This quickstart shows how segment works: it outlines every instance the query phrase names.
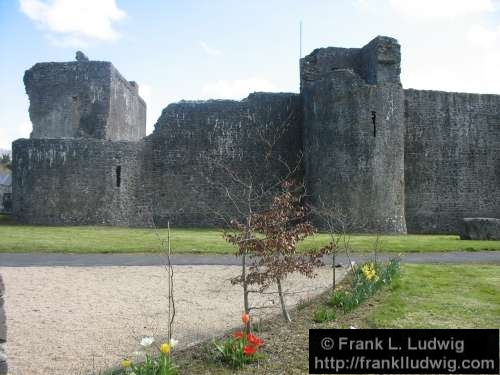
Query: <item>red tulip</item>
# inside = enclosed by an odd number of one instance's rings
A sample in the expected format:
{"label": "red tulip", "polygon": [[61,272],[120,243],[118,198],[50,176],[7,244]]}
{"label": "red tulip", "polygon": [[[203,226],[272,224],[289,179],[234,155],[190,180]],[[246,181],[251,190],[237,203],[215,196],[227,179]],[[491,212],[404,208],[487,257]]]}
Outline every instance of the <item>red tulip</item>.
{"label": "red tulip", "polygon": [[249,314],[245,313],[242,316],[242,321],[246,326],[250,320],[250,318]]}
{"label": "red tulip", "polygon": [[243,351],[246,356],[252,356],[257,351],[257,347],[255,345],[249,344],[245,346]]}
{"label": "red tulip", "polygon": [[241,331],[238,331],[233,333],[233,337],[236,339],[241,339],[246,338],[246,334]]}
{"label": "red tulip", "polygon": [[257,347],[264,345],[264,341],[256,336],[252,334],[250,334],[249,333],[248,338],[249,343]]}

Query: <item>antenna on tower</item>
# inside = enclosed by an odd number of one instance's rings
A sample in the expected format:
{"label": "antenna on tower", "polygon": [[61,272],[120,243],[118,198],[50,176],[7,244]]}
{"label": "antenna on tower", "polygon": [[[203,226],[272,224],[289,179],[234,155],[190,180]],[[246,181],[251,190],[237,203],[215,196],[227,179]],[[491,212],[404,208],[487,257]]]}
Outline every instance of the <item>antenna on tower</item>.
{"label": "antenna on tower", "polygon": [[302,21],[300,21],[299,28],[299,57],[301,60],[302,56]]}

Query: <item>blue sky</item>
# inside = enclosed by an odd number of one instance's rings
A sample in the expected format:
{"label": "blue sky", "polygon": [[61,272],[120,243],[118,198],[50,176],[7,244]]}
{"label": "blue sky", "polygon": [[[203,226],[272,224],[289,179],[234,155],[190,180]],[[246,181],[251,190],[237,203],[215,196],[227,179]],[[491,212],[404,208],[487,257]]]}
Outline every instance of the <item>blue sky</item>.
{"label": "blue sky", "polygon": [[9,148],[14,139],[28,137],[31,129],[28,113],[29,102],[22,83],[23,72],[39,61],[73,61],[76,49],[84,51],[90,59],[111,61],[126,78],[139,82],[140,91],[148,106],[148,134],[167,103],[184,99],[232,98],[241,99],[254,91],[282,91],[299,92],[299,21],[303,23],[303,54],[307,54],[315,48],[328,46],[361,47],[378,35],[394,36],[402,44],[402,81],[405,88],[433,89],[500,94],[500,0],[494,0],[259,0],[245,1],[213,0],[209,1],[55,0],[0,0],[0,148]]}

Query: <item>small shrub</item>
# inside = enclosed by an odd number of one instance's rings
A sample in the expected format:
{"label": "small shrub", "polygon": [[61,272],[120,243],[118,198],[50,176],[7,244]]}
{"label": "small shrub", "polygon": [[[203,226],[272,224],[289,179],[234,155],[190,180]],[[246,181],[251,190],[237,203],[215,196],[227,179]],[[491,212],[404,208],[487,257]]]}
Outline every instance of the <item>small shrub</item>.
{"label": "small shrub", "polygon": [[320,323],[328,321],[332,321],[336,319],[336,314],[335,310],[331,309],[328,309],[323,307],[318,310],[316,310],[314,314],[313,319],[316,323]]}

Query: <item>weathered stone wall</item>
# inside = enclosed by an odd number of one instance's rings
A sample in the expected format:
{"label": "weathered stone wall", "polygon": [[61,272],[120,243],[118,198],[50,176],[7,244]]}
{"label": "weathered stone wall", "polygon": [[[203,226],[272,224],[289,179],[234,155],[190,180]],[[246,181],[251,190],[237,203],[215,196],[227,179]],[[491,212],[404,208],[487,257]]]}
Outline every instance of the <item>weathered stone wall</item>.
{"label": "weathered stone wall", "polygon": [[348,214],[354,231],[406,232],[404,208],[404,102],[403,91],[399,82],[399,46],[394,39],[378,37],[362,49],[347,49],[331,48],[318,50],[301,60],[302,97],[304,105],[304,132],[305,178],[312,202],[316,206],[323,204],[332,205]]}
{"label": "weathered stone wall", "polygon": [[[7,196],[12,193],[12,189],[10,185],[9,186],[0,184],[0,212],[10,212],[12,207],[4,207],[4,199],[4,195],[8,195]],[[9,199],[5,199],[7,202],[8,200]],[[7,205],[8,206],[8,202]]]}
{"label": "weathered stone wall", "polygon": [[4,306],[4,299],[5,289],[3,281],[1,274],[0,275],[0,375],[4,375],[8,373],[7,358],[5,350],[4,345],[7,339],[7,327],[5,311]]}
{"label": "weathered stone wall", "polygon": [[139,97],[136,84],[126,81],[110,62],[88,61],[78,62],[52,63],[38,63],[24,73],[24,81],[30,101],[29,113],[33,127],[32,138],[86,138],[135,141],[145,136],[146,120],[146,109],[145,102]]}
{"label": "weathered stone wall", "polygon": [[463,217],[500,217],[500,96],[433,91],[405,90],[405,124],[406,128],[405,149],[405,166],[406,212],[408,231],[414,233],[458,233]]}
{"label": "weathered stone wall", "polygon": [[256,188],[263,187],[267,189],[288,172],[279,159],[293,168],[301,151],[301,108],[299,94],[280,94],[254,93],[243,101],[213,100],[202,102],[183,102],[172,104],[165,108],[155,127],[154,133],[147,138],[150,164],[144,166],[151,178],[155,219],[158,225],[165,225],[168,220],[175,226],[208,226],[220,224],[222,219],[239,216],[225,189],[237,200],[242,198],[242,190],[235,178],[247,182],[250,175]]}
{"label": "weathered stone wall", "polygon": [[[289,172],[285,165],[295,169],[300,153],[304,152],[303,167],[296,174],[303,174],[312,203],[333,205],[350,215],[351,230],[384,232],[457,233],[463,217],[500,217],[500,96],[403,90],[400,81],[400,47],[395,39],[378,36],[363,48],[319,48],[301,60],[301,94],[254,93],[242,101],[219,100],[178,102],[165,108],[151,135],[145,138],[145,104],[139,96],[137,84],[126,81],[109,62],[85,61],[81,53],[77,62],[37,64],[25,73],[26,90],[30,98],[30,114],[33,124],[32,140],[17,140],[13,146],[13,211],[22,222],[41,224],[96,224],[150,226],[153,216],[157,225],[164,226],[169,221],[176,226],[211,226],[221,224],[221,220],[240,216],[233,203],[242,204],[242,184],[252,183],[254,188],[268,191]],[[116,186],[119,166],[121,185]]]}
{"label": "weathered stone wall", "polygon": [[106,139],[115,140],[134,141],[139,140],[146,136],[146,105],[142,98],[138,95],[138,83],[126,81],[116,69],[112,66],[111,72],[110,105],[110,111],[106,131]]}
{"label": "weathered stone wall", "polygon": [[349,69],[365,80],[367,84],[389,83],[400,84],[400,46],[395,39],[387,37],[379,36],[362,48],[344,48],[332,47],[315,49],[312,53],[300,60],[301,76],[301,89],[307,83],[328,77],[331,72],[338,70]]}
{"label": "weathered stone wall", "polygon": [[13,211],[20,222],[32,224],[62,225],[98,224],[124,226],[132,226],[141,225],[144,220],[141,167],[144,142],[113,142],[97,140],[67,139],[21,139],[13,142]]}

